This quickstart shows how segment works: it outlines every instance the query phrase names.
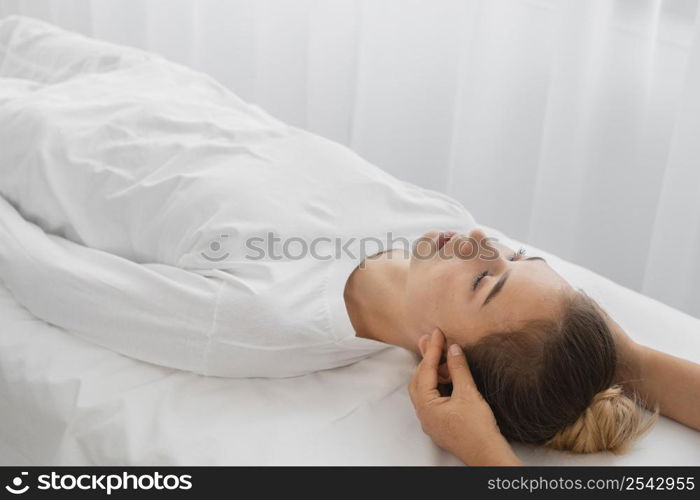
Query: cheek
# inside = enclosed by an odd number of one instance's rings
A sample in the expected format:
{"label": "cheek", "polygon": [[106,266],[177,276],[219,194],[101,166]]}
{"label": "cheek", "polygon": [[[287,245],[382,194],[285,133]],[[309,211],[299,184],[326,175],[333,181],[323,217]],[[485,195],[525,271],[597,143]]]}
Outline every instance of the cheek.
{"label": "cheek", "polygon": [[464,308],[457,308],[455,304],[463,294],[460,290],[459,275],[455,270],[446,265],[438,266],[422,269],[416,269],[414,273],[409,274],[406,287],[408,312],[413,322],[429,328],[436,326],[444,327],[453,323],[455,319],[455,309],[461,309],[462,313]]}
{"label": "cheek", "polygon": [[432,269],[426,268],[415,268],[408,274],[406,285],[406,293],[407,311],[412,323],[423,328],[430,328],[434,323],[435,313],[439,299],[438,295],[439,289],[437,285],[438,279]]}
{"label": "cheek", "polygon": [[434,309],[434,295],[431,290],[430,283],[423,280],[413,279],[407,280],[406,294],[407,310],[411,323],[422,326],[420,328],[427,327],[432,317],[431,311]]}
{"label": "cheek", "polygon": [[437,311],[439,326],[452,337],[452,341],[461,345],[470,344],[484,332],[484,322],[488,319],[479,310],[471,295],[471,280],[467,279],[468,275],[454,271],[450,278],[449,285],[438,293],[438,299],[439,303]]}

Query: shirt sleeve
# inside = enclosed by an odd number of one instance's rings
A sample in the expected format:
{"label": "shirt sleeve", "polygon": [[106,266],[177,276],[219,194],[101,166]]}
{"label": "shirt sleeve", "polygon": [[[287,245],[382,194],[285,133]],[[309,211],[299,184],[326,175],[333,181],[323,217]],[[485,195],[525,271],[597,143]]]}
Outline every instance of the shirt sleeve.
{"label": "shirt sleeve", "polygon": [[7,201],[0,197],[0,277],[18,301],[33,314],[47,322],[70,331],[94,343],[139,360],[200,373],[206,372],[208,350],[223,282],[218,279],[199,275],[176,267],[159,264],[139,264],[112,254],[80,245],[58,236],[48,234],[22,217]]}

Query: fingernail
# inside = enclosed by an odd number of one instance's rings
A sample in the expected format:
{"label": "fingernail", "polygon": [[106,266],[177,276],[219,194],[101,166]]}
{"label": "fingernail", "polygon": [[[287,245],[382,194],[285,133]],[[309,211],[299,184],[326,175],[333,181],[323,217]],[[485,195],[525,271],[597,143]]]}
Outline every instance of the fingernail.
{"label": "fingernail", "polygon": [[439,334],[439,330],[438,329],[434,329],[431,336],[431,340],[435,340],[437,339]]}
{"label": "fingernail", "polygon": [[460,346],[457,344],[452,344],[449,349],[449,354],[452,356],[458,356],[462,354],[462,350]]}

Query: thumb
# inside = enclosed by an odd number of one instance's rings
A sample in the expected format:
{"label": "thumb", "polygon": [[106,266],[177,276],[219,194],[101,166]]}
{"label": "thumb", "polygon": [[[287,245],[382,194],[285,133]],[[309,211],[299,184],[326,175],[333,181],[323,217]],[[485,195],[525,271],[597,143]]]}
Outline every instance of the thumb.
{"label": "thumb", "polygon": [[452,396],[465,396],[472,391],[477,389],[468,365],[466,357],[461,347],[457,344],[452,344],[448,351],[447,361],[449,373],[452,380],[453,387]]}

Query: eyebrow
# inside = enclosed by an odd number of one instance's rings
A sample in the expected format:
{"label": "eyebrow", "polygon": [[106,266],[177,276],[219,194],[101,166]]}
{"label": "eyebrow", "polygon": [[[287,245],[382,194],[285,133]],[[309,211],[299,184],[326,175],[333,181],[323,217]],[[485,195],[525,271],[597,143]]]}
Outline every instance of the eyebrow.
{"label": "eyebrow", "polygon": [[[492,288],[491,290],[480,307],[483,307],[489,302],[500,292],[510,275],[510,270],[503,274]],[[541,257],[536,257],[528,257],[521,260],[528,261],[538,260],[546,263],[545,259]]]}
{"label": "eyebrow", "polygon": [[526,261],[537,260],[542,261],[546,263],[546,261],[545,259],[541,257],[534,256],[532,257],[528,257],[524,259],[521,259]]}

